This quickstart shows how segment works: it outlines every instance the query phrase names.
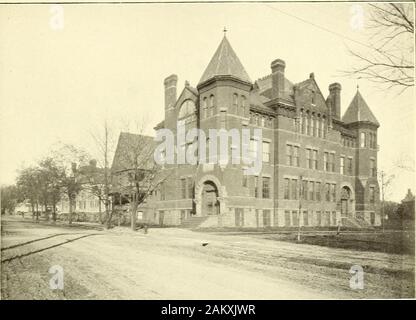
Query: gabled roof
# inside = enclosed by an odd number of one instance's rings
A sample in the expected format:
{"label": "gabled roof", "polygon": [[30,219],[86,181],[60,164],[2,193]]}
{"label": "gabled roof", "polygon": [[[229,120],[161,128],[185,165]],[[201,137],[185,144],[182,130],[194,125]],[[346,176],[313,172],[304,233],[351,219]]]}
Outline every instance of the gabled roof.
{"label": "gabled roof", "polygon": [[[268,75],[263,77],[259,79],[255,82],[258,88],[260,96],[268,98],[265,100],[267,101],[272,99],[272,75],[270,74]],[[287,99],[288,100],[293,100],[293,83],[286,78],[284,78],[285,84],[284,82],[284,87],[283,98]]]}
{"label": "gabled roof", "polygon": [[403,202],[406,202],[415,201],[415,197],[412,193],[410,189],[408,189],[408,193],[407,193],[405,198],[401,201]]}
{"label": "gabled roof", "polygon": [[226,76],[224,75],[232,76],[244,81],[251,83],[250,77],[248,75],[239,59],[234,51],[226,37],[224,37],[215,53],[198,83],[202,83],[216,76]]}
{"label": "gabled roof", "polygon": [[153,152],[156,145],[153,137],[138,134],[134,134],[125,132],[121,132],[119,138],[116,150],[113,161],[112,167],[112,171],[115,172],[127,171],[128,170],[135,169],[135,163],[138,164],[137,167],[142,166],[144,170],[152,166],[153,160]]}
{"label": "gabled roof", "polygon": [[346,123],[363,122],[369,122],[379,126],[379,123],[362,96],[358,90],[350,104],[343,117],[342,116],[342,121]]}

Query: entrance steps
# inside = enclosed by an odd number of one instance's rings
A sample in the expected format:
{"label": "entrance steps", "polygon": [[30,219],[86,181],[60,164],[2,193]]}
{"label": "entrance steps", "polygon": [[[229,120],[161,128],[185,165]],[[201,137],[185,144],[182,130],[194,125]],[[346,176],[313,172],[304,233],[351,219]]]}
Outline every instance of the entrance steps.
{"label": "entrance steps", "polygon": [[203,227],[217,227],[218,225],[218,216],[214,215],[210,216],[196,216],[190,217],[184,221],[182,222],[181,226],[182,228],[186,228],[193,229]]}
{"label": "entrance steps", "polygon": [[373,226],[365,220],[351,217],[342,217],[342,225],[346,227],[356,228],[361,229],[373,229]]}

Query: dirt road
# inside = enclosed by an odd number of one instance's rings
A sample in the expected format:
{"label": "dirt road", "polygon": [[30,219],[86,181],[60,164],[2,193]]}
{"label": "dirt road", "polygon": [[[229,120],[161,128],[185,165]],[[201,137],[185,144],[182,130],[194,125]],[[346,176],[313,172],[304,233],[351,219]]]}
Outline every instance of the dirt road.
{"label": "dirt road", "polygon": [[[301,244],[296,244],[244,236],[205,234],[175,228],[163,229],[150,229],[147,235],[140,231],[134,233],[124,228],[116,228],[109,231],[77,227],[55,226],[34,223],[27,219],[7,217],[2,219],[2,255],[1,291],[3,299],[217,299],[317,299],[340,298],[410,297],[414,295],[413,276],[413,257],[409,256],[330,248]],[[53,276],[47,272],[52,265],[62,266],[64,273],[64,290],[50,290],[49,280]],[[350,267],[357,264],[364,268],[364,290],[350,290]]]}

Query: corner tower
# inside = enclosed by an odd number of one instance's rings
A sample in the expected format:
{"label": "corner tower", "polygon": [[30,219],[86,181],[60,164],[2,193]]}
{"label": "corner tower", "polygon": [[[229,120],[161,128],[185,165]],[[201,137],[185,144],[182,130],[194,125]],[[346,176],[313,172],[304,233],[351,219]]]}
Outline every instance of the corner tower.
{"label": "corner tower", "polygon": [[[220,44],[204,72],[197,87],[200,97],[200,118],[201,128],[238,128],[238,122],[241,127],[241,120],[245,119],[249,120],[249,94],[252,87],[252,83],[246,71],[229,42],[225,34]],[[240,121],[233,123],[229,117],[230,114],[234,118],[240,118]]]}
{"label": "corner tower", "polygon": [[356,151],[356,188],[356,209],[357,215],[361,215],[367,221],[375,219],[378,224],[380,217],[379,213],[374,217],[370,216],[377,213],[379,208],[379,187],[377,177],[377,154],[378,150],[377,137],[377,130],[380,125],[376,118],[370,109],[357,87],[357,91],[342,119],[344,123],[346,123],[349,128],[355,132],[357,140]]}

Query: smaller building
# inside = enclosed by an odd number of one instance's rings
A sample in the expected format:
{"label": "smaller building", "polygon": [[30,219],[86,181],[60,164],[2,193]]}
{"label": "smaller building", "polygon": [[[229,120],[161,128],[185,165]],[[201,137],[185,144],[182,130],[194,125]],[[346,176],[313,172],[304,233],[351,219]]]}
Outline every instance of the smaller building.
{"label": "smaller building", "polygon": [[411,189],[408,189],[408,191],[405,197],[401,202],[397,211],[397,215],[400,220],[401,224],[402,229],[413,229],[414,231],[415,225],[415,197],[413,193],[412,194]]}
{"label": "smaller building", "polygon": [[88,165],[77,167],[74,163],[73,167],[74,177],[82,186],[81,190],[71,202],[66,195],[63,197],[58,205],[58,214],[62,217],[68,216],[71,211],[71,207],[72,205],[73,220],[92,221],[101,221],[103,217],[103,212],[105,212],[103,201],[100,200],[100,194],[103,194],[103,182],[103,175],[104,173],[102,168],[97,167],[97,160],[91,160]]}

